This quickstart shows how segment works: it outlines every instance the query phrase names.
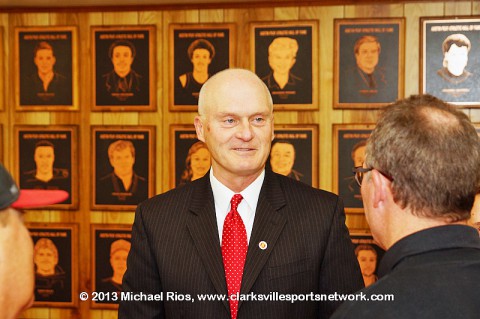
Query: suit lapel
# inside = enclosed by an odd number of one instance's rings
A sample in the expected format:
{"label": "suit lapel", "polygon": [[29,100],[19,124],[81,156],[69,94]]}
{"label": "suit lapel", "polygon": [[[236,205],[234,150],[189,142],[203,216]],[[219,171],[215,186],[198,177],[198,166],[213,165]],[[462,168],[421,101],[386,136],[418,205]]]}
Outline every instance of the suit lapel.
{"label": "suit lapel", "polygon": [[[286,204],[283,192],[275,175],[270,171],[266,169],[265,179],[259,196],[251,238],[249,244],[242,282],[241,293],[246,294],[250,291],[259,274],[263,268],[281,233],[286,223],[286,218],[277,211]],[[268,245],[266,249],[262,249],[258,246],[260,242],[264,242]],[[240,301],[239,306],[243,303]]]}
{"label": "suit lapel", "polygon": [[[202,260],[206,270],[217,292],[217,293],[227,295],[227,290],[225,276],[218,233],[213,195],[209,179],[209,172],[194,186],[190,211],[191,213],[187,222],[187,227],[189,230],[196,248]],[[223,302],[228,311],[229,306],[227,301]]]}

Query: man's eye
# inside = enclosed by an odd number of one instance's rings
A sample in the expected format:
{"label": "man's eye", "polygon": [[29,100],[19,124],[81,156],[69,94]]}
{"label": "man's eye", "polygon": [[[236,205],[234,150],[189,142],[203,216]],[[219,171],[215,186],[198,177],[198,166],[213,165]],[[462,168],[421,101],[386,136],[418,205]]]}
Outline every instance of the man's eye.
{"label": "man's eye", "polygon": [[263,117],[256,117],[255,119],[254,117],[254,122],[258,123],[262,123],[266,121],[265,120]]}
{"label": "man's eye", "polygon": [[226,119],[224,122],[228,124],[234,124],[235,122],[235,120],[231,118],[230,119]]}

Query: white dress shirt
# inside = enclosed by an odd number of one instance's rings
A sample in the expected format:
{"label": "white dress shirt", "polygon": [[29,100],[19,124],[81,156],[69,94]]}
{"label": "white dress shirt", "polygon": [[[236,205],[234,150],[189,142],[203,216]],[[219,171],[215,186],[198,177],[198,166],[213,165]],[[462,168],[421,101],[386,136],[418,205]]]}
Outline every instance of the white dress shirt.
{"label": "white dress shirt", "polygon": [[[240,193],[243,198],[238,207],[237,210],[243,221],[246,229],[247,237],[247,241],[249,242],[251,236],[257,204],[261,188],[262,187],[265,175],[265,170],[263,170],[261,174],[245,189]],[[225,219],[231,208],[230,201],[235,193],[216,179],[213,172],[213,167],[210,170],[210,181],[213,193],[215,206],[216,216],[220,243],[221,245],[222,239],[223,227]]]}

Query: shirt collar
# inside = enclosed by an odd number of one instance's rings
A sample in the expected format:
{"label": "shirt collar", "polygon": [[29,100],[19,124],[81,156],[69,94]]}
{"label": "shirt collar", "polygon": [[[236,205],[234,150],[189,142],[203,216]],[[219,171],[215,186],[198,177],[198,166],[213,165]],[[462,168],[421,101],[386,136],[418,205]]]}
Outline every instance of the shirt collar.
{"label": "shirt collar", "polygon": [[385,254],[381,259],[378,273],[379,277],[383,277],[390,272],[407,257],[437,250],[466,247],[480,249],[480,242],[477,231],[472,227],[464,225],[448,225],[430,228],[414,233],[403,238],[394,244]]}
{"label": "shirt collar", "polygon": [[[220,208],[222,212],[228,213],[230,206],[230,201],[234,194],[237,194],[231,190],[220,182],[214,175],[212,166],[210,170],[210,179],[212,190],[214,197],[215,205]],[[265,170],[264,168],[260,175],[246,188],[240,192],[245,202],[250,208],[254,213],[256,209],[260,192],[264,180],[265,174]]]}

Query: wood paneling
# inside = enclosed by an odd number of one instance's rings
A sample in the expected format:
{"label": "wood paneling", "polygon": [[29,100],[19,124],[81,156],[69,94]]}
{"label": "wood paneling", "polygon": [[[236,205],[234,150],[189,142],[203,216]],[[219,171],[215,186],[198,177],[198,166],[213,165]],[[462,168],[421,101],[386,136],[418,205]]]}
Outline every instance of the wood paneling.
{"label": "wood paneling", "polygon": [[[334,18],[406,17],[405,96],[418,93],[419,83],[419,17],[424,16],[467,15],[480,15],[479,1],[460,1],[400,2],[388,4],[355,4],[351,0],[348,5],[339,5],[332,1],[329,5],[301,4],[297,5],[260,7],[255,5],[219,8],[210,7],[184,10],[150,9],[143,11],[130,10],[102,12],[66,10],[22,13],[18,11],[0,14],[0,25],[4,30],[4,62],[4,87],[0,87],[1,92],[0,123],[3,127],[3,151],[5,165],[12,170],[14,155],[9,150],[13,149],[13,125],[78,125],[79,199],[79,209],[75,211],[56,211],[44,210],[27,212],[26,221],[55,223],[66,222],[78,224],[80,237],[78,262],[80,291],[91,291],[90,248],[90,223],[132,224],[134,212],[107,212],[90,210],[91,163],[92,159],[90,131],[91,125],[156,125],[156,193],[162,193],[169,189],[169,132],[170,124],[192,124],[196,112],[169,112],[168,26],[172,23],[235,23],[237,27],[237,41],[236,66],[250,69],[249,46],[249,23],[255,21],[318,20],[319,100],[318,111],[282,111],[275,114],[275,124],[293,124],[298,123],[319,125],[319,172],[320,188],[332,190],[332,169],[333,165],[332,150],[332,124],[337,123],[374,123],[380,110],[333,110],[333,46]],[[138,25],[156,25],[156,80],[157,110],[153,112],[91,112],[92,91],[91,84],[92,72],[90,27],[98,25]],[[43,26],[63,25],[78,25],[78,36],[80,109],[75,112],[19,112],[14,109],[14,39],[14,27],[19,26]],[[77,309],[59,309],[35,308],[25,311],[22,318],[116,318],[116,310],[91,310],[89,302],[80,302]],[[362,214],[347,215],[347,225],[354,230],[367,230],[368,226]],[[474,122],[480,122],[480,109],[464,109]]]}

